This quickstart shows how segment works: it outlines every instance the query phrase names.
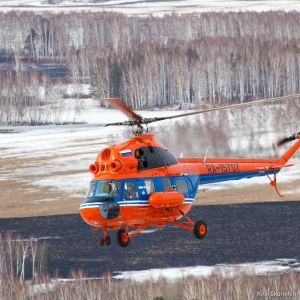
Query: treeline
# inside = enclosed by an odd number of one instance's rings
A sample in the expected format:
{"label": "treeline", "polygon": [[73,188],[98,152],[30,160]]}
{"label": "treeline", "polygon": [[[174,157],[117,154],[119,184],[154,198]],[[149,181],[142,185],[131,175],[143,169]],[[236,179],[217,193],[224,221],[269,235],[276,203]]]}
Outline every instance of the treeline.
{"label": "treeline", "polygon": [[[13,80],[17,81],[22,73],[22,65],[29,63],[53,62],[67,65],[69,73],[67,80],[75,86],[75,96],[80,94],[80,84],[90,84],[92,94],[98,98],[119,97],[135,109],[148,109],[153,107],[175,105],[191,107],[208,107],[296,93],[300,90],[300,12],[276,12],[251,12],[209,13],[178,15],[174,14],[161,17],[131,17],[115,13],[85,12],[66,14],[23,12],[0,13],[0,50],[2,64],[6,61],[14,64],[15,75]],[[7,96],[7,89],[1,90],[2,98]],[[1,109],[8,106],[1,100],[0,105]],[[6,77],[10,74],[5,70],[2,76]],[[0,122],[8,122],[2,118]]]}
{"label": "treeline", "polygon": [[3,279],[9,279],[13,281],[17,279],[21,281],[30,278],[34,278],[46,273],[47,273],[51,254],[49,246],[45,243],[36,238],[32,237],[25,239],[19,235],[15,235],[9,232],[4,235],[0,235],[0,279],[2,291],[10,288],[3,283]]}
{"label": "treeline", "polygon": [[79,104],[76,98],[71,102],[67,102],[66,98],[70,97],[66,94],[66,82],[62,80],[53,81],[49,76],[40,74],[36,71],[30,73],[20,72],[16,74],[11,70],[4,72],[0,72],[0,124],[11,125],[22,125],[61,124],[75,121],[76,115],[79,110]]}

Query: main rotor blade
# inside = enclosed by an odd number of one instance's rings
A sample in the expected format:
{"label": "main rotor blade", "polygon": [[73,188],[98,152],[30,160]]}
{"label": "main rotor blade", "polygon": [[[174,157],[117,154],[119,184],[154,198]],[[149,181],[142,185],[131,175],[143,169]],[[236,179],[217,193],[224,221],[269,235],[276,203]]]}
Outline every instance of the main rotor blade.
{"label": "main rotor blade", "polygon": [[[152,122],[164,120],[169,119],[173,119],[188,116],[204,113],[215,111],[223,110],[238,107],[243,107],[252,106],[252,105],[265,103],[282,100],[290,100],[296,98],[300,98],[300,94],[294,94],[294,95],[271,98],[267,99],[257,100],[249,102],[224,106],[197,111],[172,116],[166,117],[155,118],[156,120]],[[152,123],[151,122],[147,122],[150,123]]]}
{"label": "main rotor blade", "polygon": [[141,121],[142,117],[134,112],[134,111],[123,102],[121,101],[117,98],[105,98],[104,100],[113,106],[117,109],[121,110],[125,115],[131,119],[139,121]]}
{"label": "main rotor blade", "polygon": [[132,119],[131,120],[120,122],[104,124],[79,124],[57,125],[26,126],[0,126],[0,133],[15,131],[25,130],[48,129],[58,129],[65,128],[63,129],[86,128],[94,128],[107,126],[120,125],[127,125],[131,126],[135,125],[139,126],[143,124],[148,124],[159,121],[184,117],[199,114],[215,111],[223,110],[238,107],[242,107],[253,106],[251,105],[266,103],[283,100],[290,100],[296,98],[300,98],[300,94],[291,95],[273,98],[258,100],[253,101],[249,102],[218,107],[181,114],[165,117],[144,118],[137,114],[129,107],[124,103],[117,98],[106,98],[105,100],[116,108],[120,110],[127,116]]}

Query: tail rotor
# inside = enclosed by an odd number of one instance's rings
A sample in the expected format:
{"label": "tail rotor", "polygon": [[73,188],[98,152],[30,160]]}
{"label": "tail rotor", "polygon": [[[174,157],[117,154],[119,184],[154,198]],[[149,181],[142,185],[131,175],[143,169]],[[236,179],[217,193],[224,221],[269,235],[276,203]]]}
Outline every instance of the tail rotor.
{"label": "tail rotor", "polygon": [[273,143],[273,149],[275,150],[281,146],[291,141],[298,139],[300,139],[300,131],[299,133],[293,134],[289,137],[286,137],[277,141],[278,142]]}

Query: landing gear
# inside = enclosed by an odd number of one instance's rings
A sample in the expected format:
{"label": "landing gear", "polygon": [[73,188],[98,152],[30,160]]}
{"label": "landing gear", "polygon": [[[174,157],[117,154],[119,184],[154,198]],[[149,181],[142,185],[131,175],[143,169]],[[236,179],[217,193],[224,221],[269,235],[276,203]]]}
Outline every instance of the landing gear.
{"label": "landing gear", "polygon": [[104,238],[102,237],[101,236],[98,240],[98,244],[101,248],[104,244]]}
{"label": "landing gear", "polygon": [[124,247],[124,248],[128,246],[130,240],[128,235],[124,229],[119,229],[116,235],[117,244],[118,242],[119,246]]}
{"label": "landing gear", "polygon": [[[128,246],[129,244],[130,238],[134,236],[144,230],[150,226],[141,226],[134,230],[130,232],[129,231],[129,226],[126,226],[125,231],[124,229],[120,229],[117,231],[116,238],[118,245],[124,248]],[[105,243],[108,247],[111,243],[111,239],[107,234],[107,228],[105,227],[103,227],[103,236],[98,239],[98,244],[101,248]],[[93,230],[96,231],[96,232],[100,230],[100,227]]]}
{"label": "landing gear", "polygon": [[129,244],[130,238],[136,235],[142,231],[149,227],[150,226],[141,226],[130,232],[129,231],[129,226],[126,226],[126,229],[120,229],[117,231],[116,238],[118,245],[124,248],[128,246]]}
{"label": "landing gear", "polygon": [[111,240],[109,236],[106,236],[106,240],[105,241],[104,237],[100,237],[98,240],[98,244],[101,248],[105,243],[108,247],[111,243]]}
{"label": "landing gear", "polygon": [[[101,248],[105,243],[108,247],[111,243],[111,239],[107,234],[107,230],[104,226],[103,231],[103,237],[100,237],[98,240],[98,244]],[[99,229],[100,228],[95,228],[94,231],[98,231]]]}
{"label": "landing gear", "polygon": [[196,238],[201,239],[203,239],[205,236],[207,232],[207,226],[205,222],[201,220],[198,220],[194,225],[193,231]]}
{"label": "landing gear", "polygon": [[186,220],[186,221],[175,220],[175,221],[169,223],[172,225],[188,230],[193,231],[196,238],[201,239],[203,239],[205,236],[207,232],[207,227],[206,223],[202,220],[198,220],[197,222],[193,222],[188,216],[181,211],[180,212],[182,215]]}

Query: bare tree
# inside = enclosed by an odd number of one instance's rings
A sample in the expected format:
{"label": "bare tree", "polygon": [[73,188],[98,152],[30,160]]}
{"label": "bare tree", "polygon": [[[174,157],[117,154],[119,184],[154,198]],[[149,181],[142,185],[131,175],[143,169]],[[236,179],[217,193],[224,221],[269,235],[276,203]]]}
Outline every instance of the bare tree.
{"label": "bare tree", "polygon": [[26,258],[28,257],[29,253],[30,241],[26,240],[21,240],[23,241],[19,241],[21,245],[22,255],[22,264],[21,268],[20,279],[23,280],[25,279],[25,268]]}
{"label": "bare tree", "polygon": [[30,248],[31,252],[32,268],[32,278],[35,278],[36,276],[36,261],[37,257],[38,243],[38,239],[35,238],[31,236],[30,239]]}

